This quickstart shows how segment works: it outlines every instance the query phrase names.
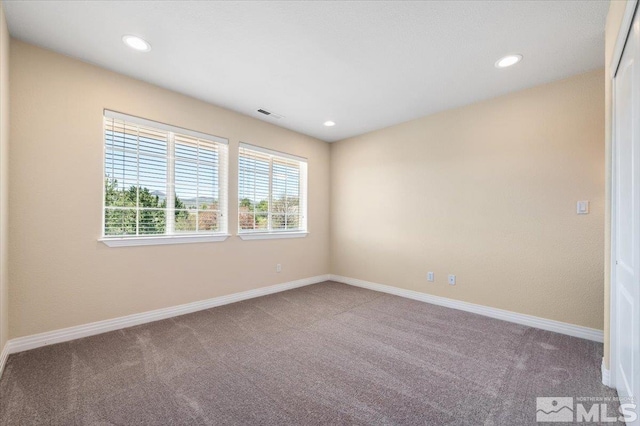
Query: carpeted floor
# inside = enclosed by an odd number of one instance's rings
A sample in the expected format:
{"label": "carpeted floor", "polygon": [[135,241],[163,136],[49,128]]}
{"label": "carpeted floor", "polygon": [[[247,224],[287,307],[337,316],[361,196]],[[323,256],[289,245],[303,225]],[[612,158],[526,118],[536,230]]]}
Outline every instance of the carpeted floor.
{"label": "carpeted floor", "polygon": [[174,425],[251,424],[271,425],[342,424],[513,425],[536,424],[536,396],[613,397],[616,392],[600,384],[601,344],[336,283],[327,282],[209,310],[12,355],[0,383],[0,424]]}

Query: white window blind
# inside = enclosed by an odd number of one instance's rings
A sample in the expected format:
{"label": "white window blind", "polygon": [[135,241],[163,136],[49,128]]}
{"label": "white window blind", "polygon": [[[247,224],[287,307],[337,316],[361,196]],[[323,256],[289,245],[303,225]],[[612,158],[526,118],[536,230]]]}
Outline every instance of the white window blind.
{"label": "white window blind", "polygon": [[227,234],[227,179],[228,145],[225,139],[105,110],[104,123],[105,156],[104,173],[104,215],[103,238],[130,238],[154,236]]}
{"label": "white window blind", "polygon": [[257,147],[247,144],[241,143],[239,151],[239,206],[239,233],[275,233],[297,231],[306,231],[306,207],[307,163],[306,159]]}

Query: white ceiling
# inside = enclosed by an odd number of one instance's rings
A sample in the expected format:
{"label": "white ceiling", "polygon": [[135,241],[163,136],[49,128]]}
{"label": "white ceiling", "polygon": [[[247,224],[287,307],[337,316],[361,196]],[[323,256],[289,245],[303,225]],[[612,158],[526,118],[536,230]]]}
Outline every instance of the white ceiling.
{"label": "white ceiling", "polygon": [[[351,2],[266,2],[124,1],[4,1],[10,33],[16,38],[270,122],[327,141],[335,141],[440,111],[562,78],[604,66],[604,27],[609,1],[511,1]],[[127,48],[120,39],[125,34],[137,34],[153,44],[151,53],[140,53]],[[494,62],[507,53],[522,53],[525,60],[510,69],[495,69]],[[268,119],[255,111],[260,107],[285,116],[280,120]],[[331,119],[338,124],[330,129],[322,124]]]}

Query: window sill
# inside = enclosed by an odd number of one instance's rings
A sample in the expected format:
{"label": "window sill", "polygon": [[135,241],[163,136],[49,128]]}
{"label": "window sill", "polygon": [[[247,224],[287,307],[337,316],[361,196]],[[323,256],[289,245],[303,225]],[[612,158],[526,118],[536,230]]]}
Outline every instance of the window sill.
{"label": "window sill", "polygon": [[310,233],[303,231],[301,232],[274,232],[266,233],[268,232],[258,233],[244,233],[237,235],[243,240],[252,240],[275,239],[302,238],[307,236]]}
{"label": "window sill", "polygon": [[227,234],[218,234],[216,235],[181,235],[159,236],[140,237],[102,238],[98,240],[110,247],[136,246],[157,245],[178,244],[195,243],[218,242],[224,241],[231,235]]}

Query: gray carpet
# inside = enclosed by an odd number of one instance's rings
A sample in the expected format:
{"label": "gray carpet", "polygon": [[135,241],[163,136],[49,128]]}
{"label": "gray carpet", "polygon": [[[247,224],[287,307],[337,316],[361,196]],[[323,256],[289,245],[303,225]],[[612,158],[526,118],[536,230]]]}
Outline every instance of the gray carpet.
{"label": "gray carpet", "polygon": [[310,424],[511,425],[536,424],[535,396],[616,396],[614,391],[600,385],[601,344],[336,283],[327,282],[209,310],[12,355],[0,383],[0,424],[117,425]]}

